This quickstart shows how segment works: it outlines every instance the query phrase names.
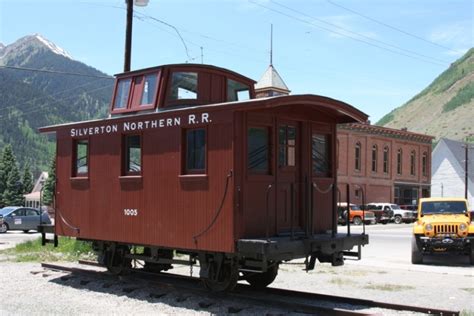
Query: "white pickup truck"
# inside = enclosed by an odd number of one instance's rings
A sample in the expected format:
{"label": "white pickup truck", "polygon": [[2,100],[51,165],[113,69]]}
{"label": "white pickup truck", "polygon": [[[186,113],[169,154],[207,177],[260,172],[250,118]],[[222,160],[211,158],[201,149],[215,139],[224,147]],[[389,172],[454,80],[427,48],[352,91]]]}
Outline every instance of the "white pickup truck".
{"label": "white pickup truck", "polygon": [[386,203],[368,203],[369,209],[371,208],[369,207],[382,207],[383,210],[386,210],[393,211],[393,216],[392,220],[397,224],[401,224],[403,222],[407,223],[411,223],[415,221],[416,219],[416,212],[409,210],[405,210],[400,208],[400,206],[396,204]]}

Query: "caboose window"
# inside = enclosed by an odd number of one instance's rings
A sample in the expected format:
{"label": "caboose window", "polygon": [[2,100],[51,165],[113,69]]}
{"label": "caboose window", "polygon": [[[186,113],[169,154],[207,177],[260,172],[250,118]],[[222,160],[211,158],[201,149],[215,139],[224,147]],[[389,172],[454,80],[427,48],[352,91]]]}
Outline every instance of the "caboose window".
{"label": "caboose window", "polygon": [[88,140],[77,140],[75,141],[74,150],[74,162],[75,160],[74,175],[72,176],[87,176],[88,172],[89,157],[88,152],[89,154],[89,144]]}
{"label": "caboose window", "polygon": [[185,164],[187,173],[205,173],[206,163],[206,131],[203,127],[198,129],[192,129],[186,130],[186,151],[185,155],[186,159],[186,163]]}
{"label": "caboose window", "polygon": [[268,174],[270,170],[270,166],[269,145],[269,128],[265,127],[251,127],[248,129],[247,152],[248,170],[253,173],[257,173]]}
{"label": "caboose window", "polygon": [[119,80],[117,87],[116,97],[115,98],[114,109],[123,109],[127,108],[130,90],[131,83],[131,79],[129,78],[125,79]]}
{"label": "caboose window", "polygon": [[140,135],[126,135],[124,138],[125,155],[124,156],[124,167],[125,175],[132,175],[141,173],[141,139]]}
{"label": "caboose window", "polygon": [[143,88],[141,98],[140,105],[148,105],[153,103],[155,98],[157,81],[157,74],[149,74],[151,75],[147,75],[144,77],[144,81]]}
{"label": "caboose window", "polygon": [[227,81],[227,101],[239,101],[246,100],[250,99],[250,90],[248,86],[239,82],[229,79]]}
{"label": "caboose window", "polygon": [[193,99],[197,99],[198,85],[198,74],[194,72],[173,72],[171,80],[171,92],[169,98],[170,100]]}
{"label": "caboose window", "polygon": [[319,134],[312,134],[312,158],[313,174],[320,176],[326,176],[326,177],[330,176],[331,172],[330,147],[329,149],[330,140],[329,135]]}
{"label": "caboose window", "polygon": [[290,166],[291,167],[295,166],[296,159],[295,155],[296,137],[296,127],[287,125],[285,126],[280,126],[279,131],[279,167],[286,167]]}

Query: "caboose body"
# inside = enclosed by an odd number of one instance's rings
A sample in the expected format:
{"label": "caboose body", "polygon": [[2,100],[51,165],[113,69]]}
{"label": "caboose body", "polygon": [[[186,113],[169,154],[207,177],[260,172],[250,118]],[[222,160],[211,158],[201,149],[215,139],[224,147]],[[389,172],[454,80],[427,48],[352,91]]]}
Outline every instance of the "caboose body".
{"label": "caboose body", "polygon": [[[231,71],[207,65],[182,64],[157,67],[117,75],[109,118],[42,128],[41,132],[55,132],[57,141],[55,209],[55,234],[74,237],[93,242],[100,261],[112,271],[118,272],[129,266],[131,259],[143,260],[147,269],[154,271],[168,270],[175,263],[193,264],[199,261],[201,276],[212,290],[230,290],[241,273],[254,286],[265,286],[274,280],[279,262],[306,257],[306,269],[312,269],[316,259],[338,265],[343,263],[343,255],[353,247],[369,243],[367,234],[337,234],[336,124],[367,121],[366,115],[349,105],[333,99],[314,95],[297,95],[255,99],[254,81]],[[176,252],[188,254],[189,260],[184,261],[175,256]],[[133,246],[140,246],[138,252],[132,251]]]}

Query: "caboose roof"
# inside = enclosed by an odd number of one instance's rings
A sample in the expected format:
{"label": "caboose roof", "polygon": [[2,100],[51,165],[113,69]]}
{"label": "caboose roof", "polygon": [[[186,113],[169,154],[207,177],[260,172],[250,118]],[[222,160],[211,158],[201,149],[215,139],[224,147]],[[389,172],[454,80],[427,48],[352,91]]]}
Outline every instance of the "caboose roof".
{"label": "caboose roof", "polygon": [[152,118],[163,113],[173,113],[202,112],[219,111],[223,109],[233,111],[253,111],[284,107],[308,107],[334,118],[336,124],[359,122],[366,122],[368,118],[367,114],[344,102],[323,96],[308,94],[300,95],[281,96],[248,100],[244,101],[229,102],[205,105],[181,107],[167,108],[159,109],[155,112],[143,113],[139,113],[132,115],[85,121],[48,126],[40,128],[39,131],[45,133],[54,132],[61,129],[76,126],[88,125],[92,123],[105,123],[125,121],[136,118]]}
{"label": "caboose roof", "polygon": [[245,81],[251,82],[255,84],[257,82],[250,78],[228,69],[212,65],[206,64],[202,64],[187,63],[183,64],[169,64],[152,67],[121,73],[114,74],[117,78],[126,77],[131,77],[137,74],[149,72],[152,72],[153,70],[166,69],[178,68],[183,69],[189,68],[195,70],[213,71],[225,74],[229,74],[237,78],[243,79]]}

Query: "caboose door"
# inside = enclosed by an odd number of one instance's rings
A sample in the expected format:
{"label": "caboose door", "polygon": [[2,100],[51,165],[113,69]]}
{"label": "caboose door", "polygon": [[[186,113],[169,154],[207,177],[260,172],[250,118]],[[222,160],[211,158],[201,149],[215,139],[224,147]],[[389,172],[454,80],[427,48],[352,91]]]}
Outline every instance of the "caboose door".
{"label": "caboose door", "polygon": [[300,211],[299,213],[300,205],[301,184],[300,181],[301,155],[300,151],[301,145],[301,128],[299,123],[295,121],[286,121],[279,121],[277,127],[277,159],[276,163],[277,167],[276,182],[276,214],[275,214],[277,233],[282,234],[301,230],[299,223]]}

